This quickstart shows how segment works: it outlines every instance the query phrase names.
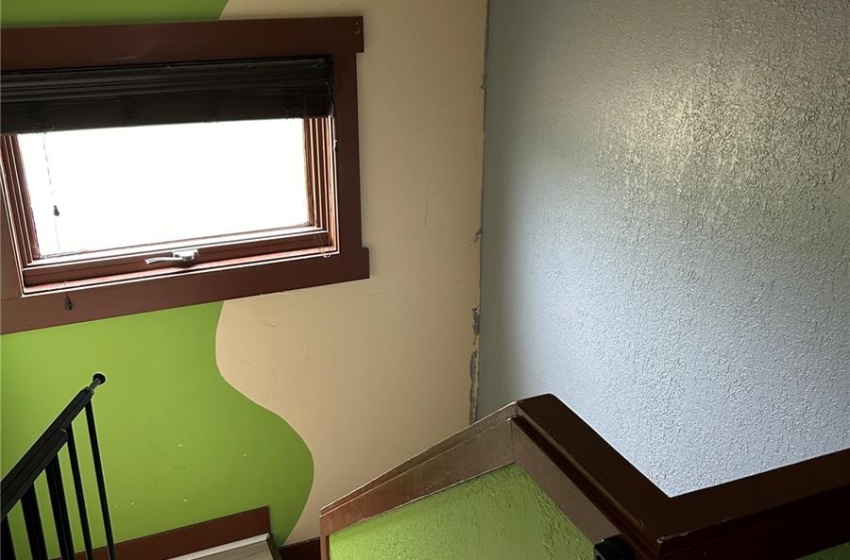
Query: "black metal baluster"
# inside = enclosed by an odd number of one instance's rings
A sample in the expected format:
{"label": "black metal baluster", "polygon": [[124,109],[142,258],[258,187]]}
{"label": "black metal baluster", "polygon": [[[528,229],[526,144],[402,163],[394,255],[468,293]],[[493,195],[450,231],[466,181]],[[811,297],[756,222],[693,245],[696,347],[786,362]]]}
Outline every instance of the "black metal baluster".
{"label": "black metal baluster", "polygon": [[109,560],[116,560],[114,541],[112,531],[102,465],[96,431],[93,408],[90,402],[86,406],[86,415],[89,434],[90,439],[100,502],[107,544],[108,556]]}
{"label": "black metal baluster", "polygon": [[15,550],[9,525],[8,518],[3,518],[2,523],[2,528],[0,531],[0,540],[2,543],[0,546],[0,555],[2,555],[2,560],[16,560]]}
{"label": "black metal baluster", "polygon": [[59,543],[60,553],[62,560],[74,560],[74,550],[70,526],[70,522],[61,474],[61,469],[57,455],[49,464],[46,471],[54,519]]}
{"label": "black metal baluster", "polygon": [[48,556],[44,536],[38,504],[35,488],[33,485],[26,491],[21,500],[29,544],[33,560],[48,560]]}
{"label": "black metal baluster", "polygon": [[72,426],[69,425],[67,430],[68,436],[68,449],[72,472],[77,503],[79,512],[81,526],[86,554],[87,560],[93,560],[93,550],[85,500],[78,458]]}

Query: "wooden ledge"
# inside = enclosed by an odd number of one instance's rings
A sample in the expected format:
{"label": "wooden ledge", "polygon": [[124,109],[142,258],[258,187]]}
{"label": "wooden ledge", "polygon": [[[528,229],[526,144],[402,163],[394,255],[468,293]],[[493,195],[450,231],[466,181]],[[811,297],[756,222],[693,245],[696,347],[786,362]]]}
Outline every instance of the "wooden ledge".
{"label": "wooden ledge", "polygon": [[0,39],[3,70],[7,72],[35,68],[75,68],[128,65],[144,65],[204,60],[279,57],[284,50],[288,56],[311,56],[319,54],[352,54],[364,51],[363,17],[227,20],[192,22],[72,26],[29,28],[4,28]]}
{"label": "wooden ledge", "polygon": [[[257,536],[271,533],[270,514],[267,506],[182,527],[151,535],[116,543],[116,556],[121,560],[166,560]],[[107,560],[108,553],[105,547],[94,550],[94,560]],[[84,551],[75,555],[75,560],[85,560],[86,556]]]}
{"label": "wooden ledge", "polygon": [[478,422],[322,509],[320,523],[322,555],[328,559],[328,536],[344,528],[507,465],[519,464],[593,543],[620,534],[640,559],[755,558],[792,559],[850,541],[850,449],[680,496],[668,497],[552,394],[516,402]]}

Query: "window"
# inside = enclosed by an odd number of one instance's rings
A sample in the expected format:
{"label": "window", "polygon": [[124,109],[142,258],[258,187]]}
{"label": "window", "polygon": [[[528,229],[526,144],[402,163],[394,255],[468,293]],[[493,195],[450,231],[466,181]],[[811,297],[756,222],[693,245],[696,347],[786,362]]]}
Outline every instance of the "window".
{"label": "window", "polygon": [[[208,244],[207,240],[236,235],[261,236],[313,226],[309,203],[304,146],[305,134],[302,119],[279,119],[142,126],[19,134],[17,141],[38,247],[37,262],[90,258],[101,252],[163,244],[167,249],[177,241],[198,246]],[[233,196],[232,186],[238,186],[240,196]]]}
{"label": "window", "polygon": [[328,18],[65,28],[8,29],[2,33],[2,141],[2,329],[4,333],[159,309],[366,278],[369,274],[367,249],[361,247],[355,56],[363,50],[362,18]]}

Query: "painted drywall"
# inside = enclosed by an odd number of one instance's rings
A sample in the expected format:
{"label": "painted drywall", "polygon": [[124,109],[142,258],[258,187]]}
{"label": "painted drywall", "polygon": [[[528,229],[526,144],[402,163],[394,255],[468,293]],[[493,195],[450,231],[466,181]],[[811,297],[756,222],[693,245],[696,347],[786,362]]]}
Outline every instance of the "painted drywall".
{"label": "painted drywall", "polygon": [[[312,461],[308,448],[287,423],[238,394],[223,380],[215,365],[216,330],[221,303],[6,336],[0,338],[0,392],[2,396],[2,470],[7,471],[94,371],[103,370],[109,377],[108,385],[98,392],[97,407],[116,539],[123,540],[265,505],[270,505],[273,532],[280,543],[290,533],[304,506],[312,482]],[[57,0],[2,0],[2,26],[79,24],[218,19],[224,0],[192,0],[173,4],[158,0],[124,3],[89,0],[70,3]]]}
{"label": "painted drywall", "polygon": [[110,0],[78,0],[71,2],[60,0],[3,0],[0,18],[3,27],[20,26],[64,25],[89,25],[117,23],[201,20],[217,19],[227,0],[181,0],[177,2],[166,0],[147,0],[132,2],[117,2]]}
{"label": "painted drywall", "polygon": [[818,553],[806,557],[802,560],[850,560],[850,543],[846,544],[840,545]]}
{"label": "painted drywall", "polygon": [[[231,0],[221,16],[230,18],[364,15],[366,52],[359,56],[360,138],[364,243],[371,249],[372,278],[368,281],[225,303],[217,336],[218,363],[225,378],[247,396],[286,419],[309,444],[315,463],[315,486],[292,541],[317,536],[319,508],[467,424],[477,343],[472,310],[478,306],[480,201],[483,140],[483,66],[486,7],[485,0],[421,2],[411,0],[293,1]],[[157,0],[119,4],[93,0],[69,4],[53,0],[3,0],[3,25],[203,19],[218,18],[221,1],[163,3]],[[94,341],[109,335],[110,321],[89,332]],[[146,375],[136,364],[126,364],[135,375]],[[33,370],[23,358],[22,369]]]}
{"label": "painted drywall", "polygon": [[677,494],[850,447],[850,33],[850,4],[846,0],[698,1],[605,0],[586,2],[492,0],[490,4],[486,123],[480,401],[483,414],[524,396],[553,391],[667,493]]}
{"label": "painted drywall", "polygon": [[[221,304],[209,304],[3,336],[0,384],[0,408],[2,412],[2,471],[6,474],[81,387],[88,384],[94,371],[103,371],[108,382],[96,390],[94,404],[115,537],[118,541],[143,536],[269,504],[274,534],[281,541],[288,535],[300,515],[311,485],[312,463],[309,449],[287,423],[234,390],[215,369],[215,339]],[[83,460],[88,507],[96,509],[97,495],[90,459]],[[75,424],[82,457],[90,457],[84,418]],[[49,511],[46,492],[41,493],[45,511]],[[70,470],[65,469],[70,497]],[[76,543],[80,549],[83,541],[77,534]]]}
{"label": "painted drywall", "polygon": [[[382,560],[386,559],[427,560],[525,559],[534,560],[591,558],[593,545],[519,466],[511,465],[341,530],[330,537],[330,551],[332,560]],[[845,544],[808,556],[804,560],[850,560],[850,544]]]}
{"label": "painted drywall", "polygon": [[344,529],[330,536],[330,551],[332,560],[386,560],[403,558],[407,560],[479,560],[513,559],[548,560],[572,558],[589,558],[593,556],[592,545],[564,515],[554,502],[536,485],[520,467],[511,465]]}
{"label": "painted drywall", "polygon": [[482,159],[483,96],[482,87],[486,1],[349,0],[336,2],[256,0],[231,0],[221,17],[230,18],[361,14],[365,21],[365,52],[358,57],[360,146],[364,244],[370,249],[372,275],[369,280],[225,303],[218,332],[218,362],[224,377],[247,396],[285,418],[308,444],[315,460],[314,485],[303,516],[289,540],[296,541],[318,535],[318,509],[468,424],[471,355],[477,349],[472,310],[478,303],[480,198]]}

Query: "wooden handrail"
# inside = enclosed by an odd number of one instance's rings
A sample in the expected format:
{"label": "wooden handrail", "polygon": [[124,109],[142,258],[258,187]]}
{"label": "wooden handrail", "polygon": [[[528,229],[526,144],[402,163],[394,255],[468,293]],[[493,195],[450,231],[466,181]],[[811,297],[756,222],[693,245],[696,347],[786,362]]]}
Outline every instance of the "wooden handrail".
{"label": "wooden handrail", "polygon": [[850,449],[671,498],[664,493],[555,396],[545,395],[516,402],[485,418],[320,510],[323,559],[328,560],[328,539],[331,534],[353,524],[512,463],[521,466],[592,543],[619,535],[637,558],[670,560],[755,558],[792,559],[850,541]]}

